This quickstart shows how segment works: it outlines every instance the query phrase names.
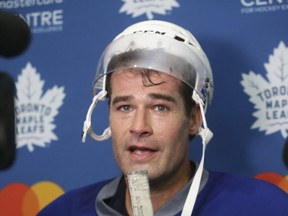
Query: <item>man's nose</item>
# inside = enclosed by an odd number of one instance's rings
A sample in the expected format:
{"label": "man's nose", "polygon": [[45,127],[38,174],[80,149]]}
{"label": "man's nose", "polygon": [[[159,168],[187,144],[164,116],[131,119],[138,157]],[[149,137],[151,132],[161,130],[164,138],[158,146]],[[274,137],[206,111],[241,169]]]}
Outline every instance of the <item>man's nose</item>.
{"label": "man's nose", "polygon": [[136,110],[132,119],[131,125],[130,132],[140,137],[140,136],[143,137],[148,136],[152,134],[151,120],[150,118],[149,111],[148,111],[143,108],[144,109],[140,109]]}

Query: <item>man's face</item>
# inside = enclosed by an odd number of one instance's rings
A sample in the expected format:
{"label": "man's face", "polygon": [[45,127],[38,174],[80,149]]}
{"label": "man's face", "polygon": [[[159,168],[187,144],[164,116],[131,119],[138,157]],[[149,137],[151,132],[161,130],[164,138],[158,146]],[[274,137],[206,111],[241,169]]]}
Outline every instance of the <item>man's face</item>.
{"label": "man's face", "polygon": [[116,161],[123,173],[126,174],[131,171],[140,170],[147,170],[150,181],[157,181],[169,178],[171,176],[176,176],[180,177],[185,172],[189,172],[190,167],[189,162],[189,134],[196,133],[198,126],[192,117],[186,115],[183,97],[179,92],[179,87],[180,81],[172,77],[162,73],[152,73],[150,78],[153,83],[161,83],[157,85],[142,85],[150,82],[138,72],[124,71],[113,72],[110,83],[111,87],[110,114],[110,124],[112,135],[113,149]]}

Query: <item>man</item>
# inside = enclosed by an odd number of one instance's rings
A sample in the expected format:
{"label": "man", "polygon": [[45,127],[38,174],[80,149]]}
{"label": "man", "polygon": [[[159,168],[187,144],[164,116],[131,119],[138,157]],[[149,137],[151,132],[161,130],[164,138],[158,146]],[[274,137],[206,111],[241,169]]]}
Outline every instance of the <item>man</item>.
{"label": "man", "polygon": [[[100,61],[95,80],[93,101],[88,111],[84,126],[83,141],[88,133],[96,140],[103,140],[112,137],[113,148],[115,159],[123,174],[117,178],[90,185],[67,193],[45,208],[39,215],[156,215],[160,216],[179,215],[185,216],[192,215],[238,216],[249,215],[275,215],[280,216],[288,215],[288,197],[282,190],[265,182],[209,171],[203,169],[205,147],[212,136],[212,132],[208,129],[205,117],[205,111],[213,96],[213,79],[211,69],[207,58],[197,41],[190,32],[174,24],[161,21],[145,21],[130,26],[117,36],[105,50]],[[96,135],[93,131],[91,125],[91,115],[98,101],[108,98],[110,111],[109,126],[101,135]],[[203,143],[203,154],[200,163],[196,164],[189,159],[189,144],[195,135],[201,135]]]}

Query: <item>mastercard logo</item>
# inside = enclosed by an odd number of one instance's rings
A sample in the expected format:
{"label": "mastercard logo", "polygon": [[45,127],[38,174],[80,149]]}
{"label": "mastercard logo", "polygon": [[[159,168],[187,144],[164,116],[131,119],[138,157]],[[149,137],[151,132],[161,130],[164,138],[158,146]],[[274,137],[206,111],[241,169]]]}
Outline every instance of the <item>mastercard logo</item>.
{"label": "mastercard logo", "polygon": [[63,189],[55,183],[48,181],[41,181],[31,186],[21,183],[13,183],[6,186],[0,191],[0,215],[11,216],[32,216],[36,215],[39,211],[51,202],[64,193]]}
{"label": "mastercard logo", "polygon": [[273,172],[266,172],[255,175],[255,178],[267,181],[277,186],[283,190],[287,193],[288,193],[288,174],[287,176],[283,176],[277,173]]}

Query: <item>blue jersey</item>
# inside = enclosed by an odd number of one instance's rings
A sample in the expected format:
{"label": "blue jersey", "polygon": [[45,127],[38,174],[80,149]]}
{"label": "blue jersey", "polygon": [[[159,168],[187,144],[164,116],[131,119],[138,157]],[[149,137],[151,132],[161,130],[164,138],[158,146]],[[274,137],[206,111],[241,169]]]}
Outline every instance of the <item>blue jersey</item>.
{"label": "blue jersey", "polygon": [[[288,195],[283,191],[277,187],[267,182],[250,178],[235,176],[223,173],[210,171],[207,181],[198,196],[193,212],[192,216],[267,216],[288,216]],[[68,192],[63,195],[50,204],[39,213],[38,216],[44,216],[59,215],[64,216],[73,215],[81,216],[120,215],[122,214],[109,214],[109,205],[103,205],[97,209],[97,199],[100,191],[113,180],[107,180]],[[181,216],[181,210],[178,212],[169,214],[172,216]],[[155,215],[159,215],[156,211]]]}

